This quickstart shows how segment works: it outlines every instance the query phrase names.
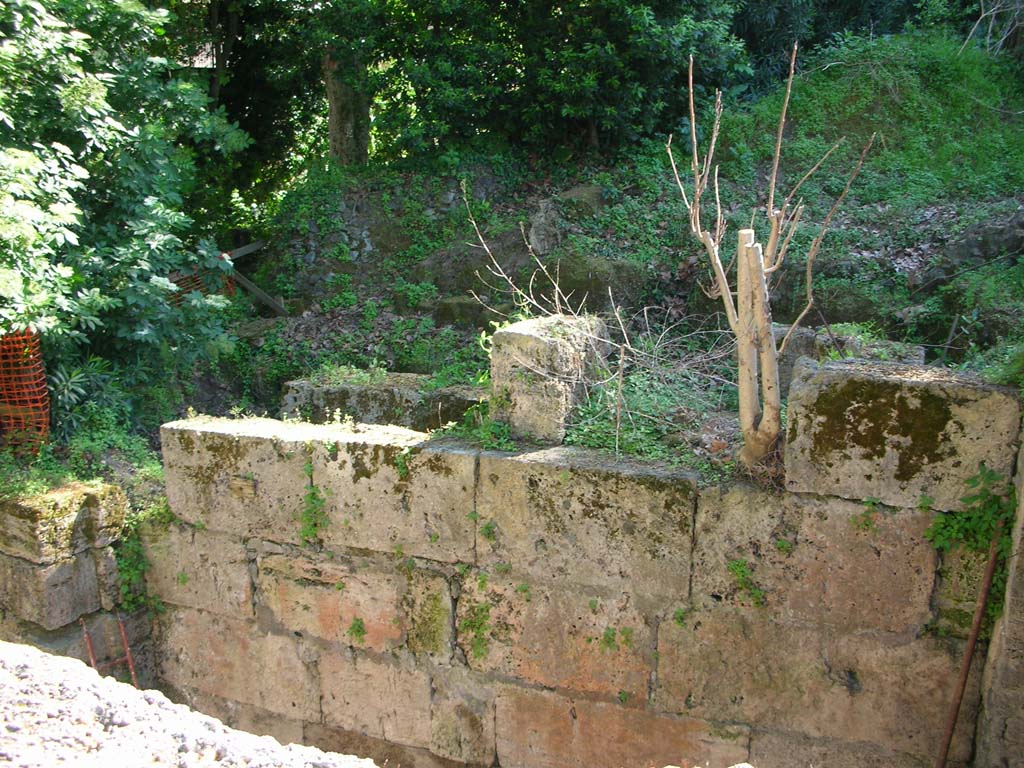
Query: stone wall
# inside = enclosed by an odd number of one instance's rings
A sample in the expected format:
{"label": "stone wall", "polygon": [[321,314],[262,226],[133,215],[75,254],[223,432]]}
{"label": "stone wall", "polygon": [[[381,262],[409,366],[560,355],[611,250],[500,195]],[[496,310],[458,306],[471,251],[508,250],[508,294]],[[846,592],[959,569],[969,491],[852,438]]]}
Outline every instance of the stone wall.
{"label": "stone wall", "polygon": [[[112,545],[121,538],[128,504],[123,492],[116,486],[102,483],[73,483],[34,497],[0,500],[0,640],[30,644],[56,654],[89,661],[83,625],[88,629],[97,663],[101,665],[124,655],[116,609],[119,593],[118,573]],[[144,612],[122,616],[141,684],[148,685],[154,681],[149,619]],[[129,680],[128,669],[121,665],[113,671],[120,679]]]}
{"label": "stone wall", "polygon": [[977,765],[995,768],[1012,768],[1020,763],[1024,750],[1024,641],[1024,530],[1024,451],[1018,460],[1016,489],[1018,505],[1005,599],[1004,615],[997,625],[991,645],[986,668],[983,704],[983,716],[979,724]]}
{"label": "stone wall", "polygon": [[[836,385],[827,367],[804,370],[790,406],[790,492],[771,492],[741,484],[705,489],[687,472],[619,461],[583,450],[558,447],[507,454],[482,451],[399,428],[195,419],[165,425],[162,433],[169,501],[180,522],[146,532],[151,587],[169,607],[160,624],[160,678],[179,698],[238,727],[409,766],[697,766],[726,766],[748,760],[755,766],[923,766],[934,760],[965,643],[964,611],[970,611],[979,563],[968,558],[943,563],[922,535],[936,512],[917,503],[915,477],[928,487],[965,423],[974,438],[956,446],[963,465],[991,455],[995,464],[1016,454],[1018,433],[972,432],[985,412],[1020,425],[1019,405],[1005,393],[946,391],[956,404],[937,438],[907,436],[890,450],[866,447],[869,434],[886,446],[904,416],[922,420],[920,378],[889,376],[884,402],[840,419],[857,452],[841,460],[842,444],[812,438],[835,413],[824,407]],[[977,655],[951,753],[951,765],[965,765],[972,757],[985,657]],[[917,450],[913,473],[893,455],[904,446]],[[821,480],[839,462],[854,462],[842,481]],[[872,480],[863,463],[872,450],[882,470]],[[953,486],[944,486],[936,507],[948,509]],[[902,473],[893,494],[886,472]]]}

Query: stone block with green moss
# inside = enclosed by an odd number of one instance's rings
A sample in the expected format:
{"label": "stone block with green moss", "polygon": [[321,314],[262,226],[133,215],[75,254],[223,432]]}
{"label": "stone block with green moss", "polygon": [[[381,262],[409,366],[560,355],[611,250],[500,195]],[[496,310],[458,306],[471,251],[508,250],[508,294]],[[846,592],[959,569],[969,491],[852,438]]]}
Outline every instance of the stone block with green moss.
{"label": "stone block with green moss", "polygon": [[1016,393],[946,369],[893,363],[857,361],[815,363],[803,358],[796,369],[790,393],[786,442],[786,486],[788,490],[864,500],[871,499],[896,507],[928,506],[938,510],[962,509],[968,481],[983,464],[1006,477],[1010,476],[1020,439],[1021,406]]}

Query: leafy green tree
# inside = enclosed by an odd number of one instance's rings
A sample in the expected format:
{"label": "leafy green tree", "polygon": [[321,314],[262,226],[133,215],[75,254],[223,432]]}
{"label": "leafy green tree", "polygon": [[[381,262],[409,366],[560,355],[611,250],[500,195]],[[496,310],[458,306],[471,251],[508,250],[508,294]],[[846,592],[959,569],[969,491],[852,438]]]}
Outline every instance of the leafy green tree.
{"label": "leafy green tree", "polygon": [[507,27],[515,38],[521,76],[506,108],[518,136],[530,141],[584,144],[592,148],[619,143],[659,129],[670,128],[686,114],[686,62],[691,54],[702,64],[697,76],[698,85],[727,85],[748,72],[742,44],[729,33],[735,5],[721,0],[686,2],[611,0],[552,2],[535,0],[510,6]]}
{"label": "leafy green tree", "polygon": [[40,331],[51,370],[96,355],[122,365],[131,383],[167,377],[166,362],[187,366],[221,333],[213,311],[219,299],[192,294],[177,306],[169,300],[176,289],[170,279],[175,272],[230,268],[212,242],[196,240],[194,221],[185,213],[203,172],[246,145],[248,137],[228,123],[222,111],[208,111],[205,89],[175,76],[168,61],[150,54],[163,30],[166,13],[148,10],[132,0],[7,0],[0,13],[0,333],[27,327]]}

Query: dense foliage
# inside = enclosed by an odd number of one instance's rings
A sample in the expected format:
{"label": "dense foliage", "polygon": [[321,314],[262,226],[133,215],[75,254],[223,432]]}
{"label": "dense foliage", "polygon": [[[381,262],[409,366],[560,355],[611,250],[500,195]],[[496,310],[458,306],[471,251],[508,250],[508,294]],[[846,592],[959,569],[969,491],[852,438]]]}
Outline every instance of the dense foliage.
{"label": "dense foliage", "polygon": [[[0,280],[0,331],[29,327],[42,333],[51,372],[73,379],[92,354],[121,365],[126,385],[150,383],[184,366],[222,333],[213,311],[218,301],[193,292],[177,307],[168,300],[177,290],[170,279],[174,273],[228,269],[213,240],[199,240],[190,211],[190,194],[223,157],[246,146],[246,136],[228,124],[223,112],[208,112],[205,91],[177,77],[169,62],[150,53],[167,15],[126,0],[10,0],[0,10]],[[79,402],[91,394],[81,389],[88,377],[79,374]]]}
{"label": "dense foliage", "polygon": [[[329,297],[317,296],[320,311],[360,315],[359,329],[310,351],[284,334],[255,351],[244,346],[232,355],[244,389],[273,401],[279,382],[310,364],[383,364],[413,370],[476,369],[478,355],[427,319],[404,317],[402,307],[434,302],[437,291],[425,272],[405,280],[408,268],[454,241],[472,238],[461,205],[433,210],[453,176],[471,176],[483,166],[509,190],[531,173],[552,187],[577,181],[582,168],[602,189],[600,206],[568,232],[555,257],[628,261],[639,270],[676,270],[691,290],[698,285],[683,246],[685,223],[664,168],[663,134],[689,135],[684,62],[694,55],[699,103],[723,86],[728,107],[722,140],[723,178],[749,178],[764,169],[780,97],[770,90],[794,38],[812,50],[802,55],[784,160],[784,174],[801,173],[841,134],[849,140],[832,162],[847,164],[870,132],[881,131],[880,149],[869,159],[855,197],[882,205],[889,220],[933,201],[1011,195],[1024,186],[1018,69],[974,46],[958,51],[975,7],[956,0],[862,4],[821,0],[545,1],[498,4],[477,0],[334,0],[313,4],[292,0],[169,0],[168,11],[132,0],[8,0],[0,10],[0,331],[30,326],[44,336],[58,439],[110,418],[136,422],[174,400],[166,385],[226,348],[224,299],[195,292],[175,301],[174,275],[204,271],[214,286],[231,266],[219,250],[270,221],[259,233],[293,241],[309,237],[314,258],[330,253]],[[942,291],[921,296],[904,335],[938,344],[950,330],[979,329],[962,350],[1018,339],[1008,322],[1018,299],[986,292],[978,281],[997,265],[952,280]],[[374,268],[394,289],[368,297],[362,268],[352,264],[336,198],[358,186],[395,215],[395,247],[381,254]],[[849,275],[835,268],[824,253],[821,296],[839,303],[864,297],[884,309],[878,320],[890,334],[912,291],[870,258],[848,257]],[[274,294],[293,299],[302,262],[282,248],[252,274]],[[829,203],[837,185],[828,174],[805,188],[810,206]],[[857,237],[865,254],[873,244],[862,221],[836,236],[837,253]],[[752,204],[742,188],[724,183],[723,194],[741,218]],[[330,153],[376,166],[360,176],[324,162]],[[984,359],[1011,372],[1019,357],[1003,350]],[[486,194],[472,203],[488,218]],[[958,34],[920,30],[945,25]]]}

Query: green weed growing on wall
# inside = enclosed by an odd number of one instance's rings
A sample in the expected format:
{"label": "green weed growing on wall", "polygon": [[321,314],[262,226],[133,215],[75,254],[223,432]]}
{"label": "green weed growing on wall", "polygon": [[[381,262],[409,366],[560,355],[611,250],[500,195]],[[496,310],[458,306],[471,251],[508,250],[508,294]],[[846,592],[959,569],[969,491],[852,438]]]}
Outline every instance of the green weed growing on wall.
{"label": "green weed growing on wall", "polygon": [[961,546],[971,552],[987,555],[998,526],[1003,525],[997,546],[997,567],[993,577],[991,596],[987,604],[984,628],[988,631],[1001,613],[1007,578],[1007,563],[1012,547],[1012,532],[1016,506],[1016,493],[1013,483],[999,473],[982,464],[977,474],[965,481],[971,492],[960,499],[966,507],[959,511],[939,512],[924,536],[940,552],[948,552]]}
{"label": "green weed growing on wall", "polygon": [[307,460],[303,471],[309,479],[310,483],[304,496],[300,522],[300,539],[303,543],[316,547],[322,543],[321,532],[329,525],[329,520],[326,510],[326,500],[321,490],[312,481],[313,468],[311,460]]}

